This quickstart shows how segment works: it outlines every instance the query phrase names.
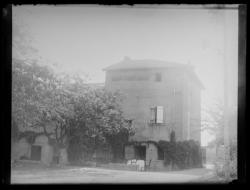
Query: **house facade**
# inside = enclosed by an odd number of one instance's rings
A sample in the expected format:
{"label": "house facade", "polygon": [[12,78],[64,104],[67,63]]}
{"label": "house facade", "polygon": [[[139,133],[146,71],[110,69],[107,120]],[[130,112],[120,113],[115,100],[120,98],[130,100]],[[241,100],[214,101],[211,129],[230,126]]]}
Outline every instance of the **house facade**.
{"label": "house facade", "polygon": [[189,140],[192,139],[200,142],[201,134],[200,128],[201,126],[201,90],[204,88],[196,75],[193,66],[176,63],[154,60],[133,60],[127,57],[123,61],[105,68],[106,73],[105,88],[110,91],[120,91],[124,96],[121,104],[124,115],[126,119],[130,120],[135,130],[135,135],[131,136],[129,142],[138,142],[137,145],[129,145],[125,147],[125,159],[142,159],[150,162],[151,166],[162,166],[163,158],[162,154],[156,145],[150,141],[157,142],[161,140],[169,141],[170,133],[174,130],[177,141]]}

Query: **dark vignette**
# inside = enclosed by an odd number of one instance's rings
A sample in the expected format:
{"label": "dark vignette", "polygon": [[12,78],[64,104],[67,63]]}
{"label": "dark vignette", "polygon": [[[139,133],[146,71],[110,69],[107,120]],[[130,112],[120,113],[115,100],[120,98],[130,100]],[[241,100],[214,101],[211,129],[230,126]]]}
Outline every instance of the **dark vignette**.
{"label": "dark vignette", "polygon": [[[2,8],[2,50],[3,64],[1,64],[1,86],[3,90],[2,108],[1,115],[1,136],[3,155],[1,161],[1,184],[8,185],[10,184],[10,161],[11,127],[11,70],[12,48],[12,5],[7,5]],[[246,33],[247,13],[247,4],[243,5],[239,5],[239,28],[238,47],[239,51],[238,58],[238,180],[234,181],[233,184],[242,184],[246,183],[246,122],[246,62],[247,58],[246,49],[246,43],[247,37]],[[11,185],[11,187],[16,188],[24,187],[24,189],[29,188],[35,188],[39,187],[43,188],[52,187],[60,187],[60,189],[66,188],[79,187],[79,185],[74,186],[70,185],[62,185],[56,184],[54,185]],[[142,185],[142,186],[127,184],[121,184],[118,188],[126,189],[130,189],[134,187],[137,189],[140,187],[145,188],[145,187],[151,189],[153,184]],[[91,188],[96,187],[113,188],[117,186],[109,184],[108,185],[103,184],[98,185],[86,185]],[[112,5],[112,3],[100,3],[100,5]],[[166,184],[158,184],[157,187],[162,187]],[[180,184],[173,184],[169,186],[178,185],[182,185]],[[133,5],[133,3],[130,3],[126,5]],[[119,5],[124,3],[118,3]],[[38,2],[34,2],[35,4]]]}

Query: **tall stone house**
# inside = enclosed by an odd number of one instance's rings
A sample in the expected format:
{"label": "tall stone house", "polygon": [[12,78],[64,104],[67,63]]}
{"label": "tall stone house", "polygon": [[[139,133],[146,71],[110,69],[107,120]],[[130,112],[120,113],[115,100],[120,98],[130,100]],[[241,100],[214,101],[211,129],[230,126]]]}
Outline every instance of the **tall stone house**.
{"label": "tall stone house", "polygon": [[105,88],[110,91],[119,91],[123,94],[124,98],[121,104],[125,118],[130,121],[135,130],[135,134],[129,138],[129,142],[136,142],[136,143],[125,146],[125,159],[141,159],[146,160],[147,165],[150,161],[151,167],[162,168],[163,164],[164,155],[160,149],[153,143],[162,140],[169,141],[171,132],[175,131],[176,140],[180,141],[192,139],[200,143],[201,139],[201,90],[204,88],[194,71],[194,67],[189,64],[182,64],[156,60],[135,60],[125,57],[122,61],[103,69],[106,71]]}

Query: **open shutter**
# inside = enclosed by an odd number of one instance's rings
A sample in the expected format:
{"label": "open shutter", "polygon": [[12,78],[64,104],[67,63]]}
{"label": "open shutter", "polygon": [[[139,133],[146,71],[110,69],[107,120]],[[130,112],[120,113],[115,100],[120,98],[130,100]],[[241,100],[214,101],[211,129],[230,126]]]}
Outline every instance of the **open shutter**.
{"label": "open shutter", "polygon": [[156,108],[157,110],[156,117],[157,115],[156,119],[157,118],[156,122],[159,123],[163,123],[163,106],[157,106]]}

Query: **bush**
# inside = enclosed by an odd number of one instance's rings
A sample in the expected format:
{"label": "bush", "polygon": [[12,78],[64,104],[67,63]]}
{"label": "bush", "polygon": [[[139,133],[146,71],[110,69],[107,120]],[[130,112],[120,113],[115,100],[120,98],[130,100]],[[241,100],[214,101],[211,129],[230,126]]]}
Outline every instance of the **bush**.
{"label": "bush", "polygon": [[[229,152],[229,177],[232,179],[236,179],[237,177],[237,144],[236,142],[232,142],[230,143]],[[224,178],[225,178],[226,166],[227,163],[224,159],[224,162],[219,162],[218,157],[216,160],[215,167],[215,171],[217,175],[218,176]]]}
{"label": "bush", "polygon": [[166,141],[159,141],[158,145],[164,152],[164,164],[167,165],[171,164],[172,166],[176,165],[179,169],[183,169],[197,167],[202,167],[202,160],[201,149],[198,143],[193,140],[187,140],[189,141],[174,142],[174,141],[170,142]]}
{"label": "bush", "polygon": [[236,177],[237,179],[237,144],[236,142],[232,142],[230,145],[230,177],[235,179]]}

